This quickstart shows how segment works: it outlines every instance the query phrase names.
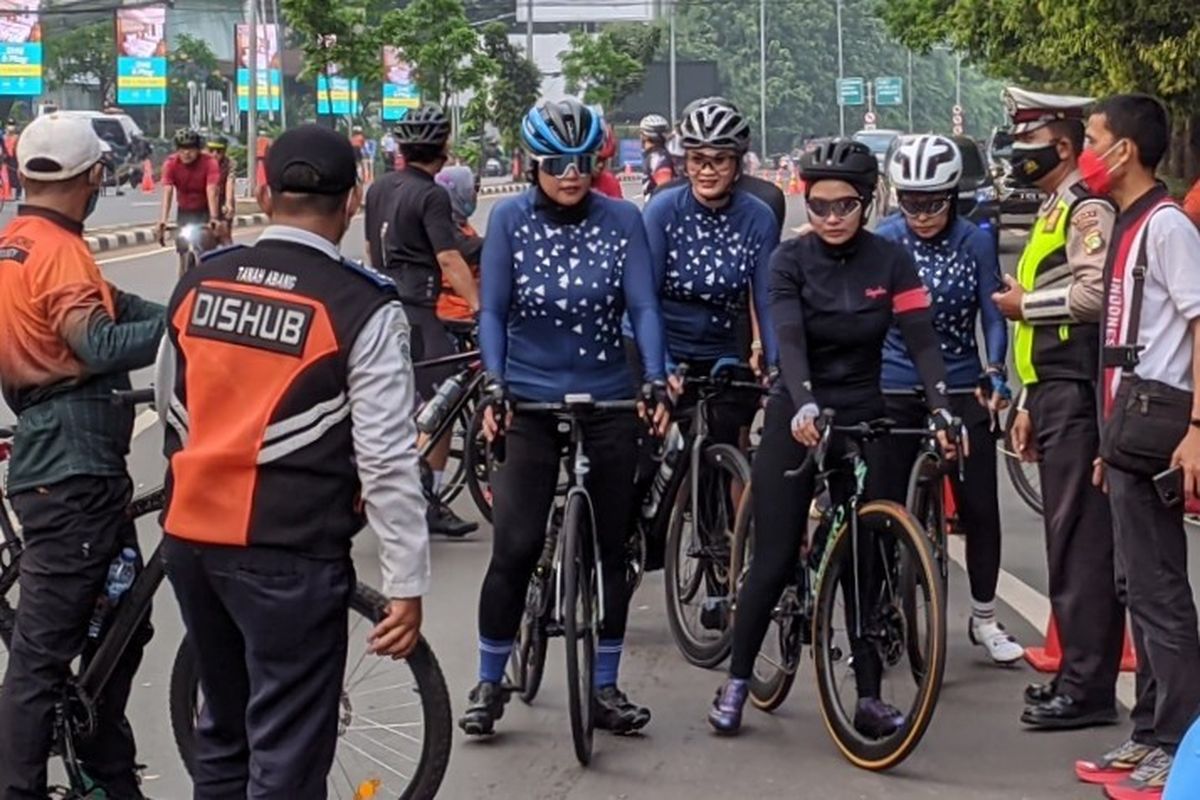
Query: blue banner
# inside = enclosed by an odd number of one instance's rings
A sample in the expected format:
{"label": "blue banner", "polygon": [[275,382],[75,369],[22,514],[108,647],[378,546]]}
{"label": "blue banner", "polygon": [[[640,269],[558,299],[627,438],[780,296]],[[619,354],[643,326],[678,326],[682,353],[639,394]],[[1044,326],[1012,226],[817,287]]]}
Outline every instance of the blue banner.
{"label": "blue banner", "polygon": [[[358,81],[334,75],[327,81],[326,76],[319,74],[317,82],[317,108],[318,114],[324,114],[347,115],[356,114],[358,110]],[[329,107],[332,103],[332,113]]]}
{"label": "blue banner", "polygon": [[[258,82],[256,102],[258,111],[279,111],[281,107],[282,77],[281,70],[273,69],[268,71],[260,69],[258,73]],[[249,111],[249,68],[242,68],[237,70],[237,81],[238,111]]]}
{"label": "blue banner", "polygon": [[122,56],[118,58],[117,102],[121,105],[165,105],[167,101],[167,58],[142,58]]}
{"label": "blue banner", "polygon": [[42,64],[42,42],[28,42],[26,43],[8,43],[0,44],[0,95],[38,96],[43,93]]}

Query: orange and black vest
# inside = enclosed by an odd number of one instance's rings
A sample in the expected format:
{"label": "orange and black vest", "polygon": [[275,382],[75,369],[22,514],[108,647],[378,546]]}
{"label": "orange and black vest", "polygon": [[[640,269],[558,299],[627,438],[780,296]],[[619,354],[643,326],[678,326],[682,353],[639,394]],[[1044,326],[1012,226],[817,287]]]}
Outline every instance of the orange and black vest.
{"label": "orange and black vest", "polygon": [[347,377],[349,353],[362,327],[383,304],[398,298],[391,280],[352,262],[337,262],[312,247],[269,239],[250,247],[235,247],[212,254],[180,280],[169,303],[167,332],[176,355],[175,383],[166,408],[167,504],[162,517],[164,532],[184,540],[225,545],[282,547],[321,557],[337,557],[348,552],[350,538],[365,524],[358,506],[359,485],[354,465]]}

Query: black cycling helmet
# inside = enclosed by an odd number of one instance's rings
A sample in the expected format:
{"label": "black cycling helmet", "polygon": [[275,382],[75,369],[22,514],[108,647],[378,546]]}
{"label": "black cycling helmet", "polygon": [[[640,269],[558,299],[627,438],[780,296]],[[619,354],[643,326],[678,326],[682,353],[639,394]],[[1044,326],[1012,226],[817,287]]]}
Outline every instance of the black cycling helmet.
{"label": "black cycling helmet", "polygon": [[174,142],[176,149],[200,149],[203,144],[203,139],[198,131],[188,128],[177,130],[174,136]]}
{"label": "black cycling helmet", "polygon": [[680,143],[684,150],[704,147],[735,152],[741,156],[749,150],[750,140],[750,125],[735,105],[721,97],[711,97],[694,101],[686,107],[679,128]]}
{"label": "black cycling helmet", "polygon": [[848,139],[835,139],[820,143],[813,151],[804,154],[800,160],[800,175],[808,187],[821,180],[842,180],[867,193],[874,192],[878,181],[879,169],[877,158],[865,144]]}
{"label": "black cycling helmet", "polygon": [[591,154],[600,149],[604,140],[605,131],[601,116],[574,98],[567,98],[560,101],[545,101],[531,108],[523,122],[521,132],[523,143],[532,154],[542,156]]}
{"label": "black cycling helmet", "polygon": [[440,106],[432,103],[426,103],[409,113],[396,124],[395,133],[398,142],[405,144],[442,146],[448,141],[451,131],[451,123]]}
{"label": "black cycling helmet", "polygon": [[227,140],[220,134],[214,133],[207,136],[206,148],[210,151],[226,152],[228,148]]}

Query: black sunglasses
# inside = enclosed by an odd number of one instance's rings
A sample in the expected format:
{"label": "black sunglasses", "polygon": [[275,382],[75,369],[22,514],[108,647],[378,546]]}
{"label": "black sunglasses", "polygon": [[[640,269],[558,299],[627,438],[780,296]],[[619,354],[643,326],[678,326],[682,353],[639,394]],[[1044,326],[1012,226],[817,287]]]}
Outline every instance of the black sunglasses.
{"label": "black sunglasses", "polygon": [[810,217],[823,220],[832,214],[835,218],[843,219],[852,215],[862,208],[863,202],[860,197],[843,197],[830,200],[821,198],[808,198],[807,206]]}
{"label": "black sunglasses", "polygon": [[950,204],[952,198],[947,195],[909,194],[900,194],[897,199],[899,207],[905,215],[913,217],[920,216],[936,216],[946,211]]}

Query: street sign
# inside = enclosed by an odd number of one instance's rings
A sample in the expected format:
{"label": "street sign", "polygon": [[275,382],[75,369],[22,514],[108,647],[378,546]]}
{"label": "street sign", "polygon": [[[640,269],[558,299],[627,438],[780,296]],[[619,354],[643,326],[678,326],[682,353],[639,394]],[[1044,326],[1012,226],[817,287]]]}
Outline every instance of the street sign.
{"label": "street sign", "polygon": [[877,121],[877,115],[873,112],[869,111],[864,114],[864,122],[869,125],[874,125]]}
{"label": "street sign", "polygon": [[952,123],[956,126],[960,126],[964,124],[964,119],[961,113],[955,113],[952,118]]}
{"label": "street sign", "polygon": [[875,96],[875,104],[879,106],[898,106],[903,104],[903,79],[899,77],[877,77],[874,82]]}
{"label": "street sign", "polygon": [[862,78],[844,78],[839,81],[838,91],[839,95],[839,104],[845,106],[860,106],[866,104],[866,97],[865,80]]}
{"label": "street sign", "polygon": [[955,104],[952,109],[952,113],[956,115],[962,115],[964,112],[963,106]]}
{"label": "street sign", "polygon": [[964,132],[962,125],[957,124],[952,127],[953,135],[958,136],[962,136]]}

